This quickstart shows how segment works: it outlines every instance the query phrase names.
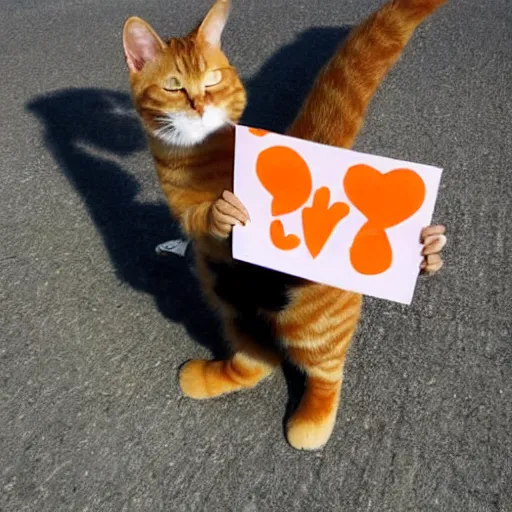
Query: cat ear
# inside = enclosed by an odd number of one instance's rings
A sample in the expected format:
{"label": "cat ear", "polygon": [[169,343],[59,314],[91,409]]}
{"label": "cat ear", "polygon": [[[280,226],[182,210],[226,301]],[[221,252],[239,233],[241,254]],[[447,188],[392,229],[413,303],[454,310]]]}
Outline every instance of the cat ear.
{"label": "cat ear", "polygon": [[146,22],[139,18],[135,17],[131,17],[125,23],[123,31],[123,45],[127,64],[130,70],[134,72],[139,72],[143,67],[146,62],[152,61],[160,50],[165,48],[165,44],[156,33]]}
{"label": "cat ear", "polygon": [[203,21],[198,30],[198,36],[204,40],[209,45],[213,47],[220,48],[221,42],[221,36],[228,19],[231,5],[230,0],[217,0]]}

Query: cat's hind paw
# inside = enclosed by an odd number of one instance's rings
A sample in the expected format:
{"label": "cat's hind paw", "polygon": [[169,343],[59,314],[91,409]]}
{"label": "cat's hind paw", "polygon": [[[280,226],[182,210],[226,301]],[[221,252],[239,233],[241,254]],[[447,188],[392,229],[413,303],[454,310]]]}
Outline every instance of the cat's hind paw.
{"label": "cat's hind paw", "polygon": [[287,440],[292,447],[299,450],[319,450],[327,443],[332,433],[336,418],[332,415],[322,419],[307,420],[302,418],[292,418],[287,426]]}

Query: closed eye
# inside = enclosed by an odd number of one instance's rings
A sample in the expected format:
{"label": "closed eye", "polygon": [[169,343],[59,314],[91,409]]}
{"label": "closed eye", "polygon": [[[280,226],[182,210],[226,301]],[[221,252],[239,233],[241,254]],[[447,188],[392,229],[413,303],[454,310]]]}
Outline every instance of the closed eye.
{"label": "closed eye", "polygon": [[204,86],[207,87],[211,87],[219,84],[222,80],[222,71],[220,70],[215,70],[207,72],[207,73],[204,80]]}
{"label": "closed eye", "polygon": [[166,81],[166,82],[163,88],[167,91],[171,92],[175,92],[183,90],[183,86],[180,81],[176,78],[171,78]]}

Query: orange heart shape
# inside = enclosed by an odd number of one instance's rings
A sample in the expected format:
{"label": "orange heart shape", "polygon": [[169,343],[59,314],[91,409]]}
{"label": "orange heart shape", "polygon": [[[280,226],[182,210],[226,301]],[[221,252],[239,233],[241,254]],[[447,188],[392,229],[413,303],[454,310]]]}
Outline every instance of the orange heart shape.
{"label": "orange heart shape", "polygon": [[293,234],[285,235],[284,226],[280,220],[276,220],[271,223],[270,230],[270,237],[273,244],[279,249],[285,251],[296,249],[300,244],[300,238]]}
{"label": "orange heart shape", "polygon": [[401,223],[419,210],[425,199],[426,190],[424,182],[416,172],[408,169],[397,169],[384,174],[367,165],[355,165],[347,171],[343,184],[348,198],[359,211],[371,222],[372,226],[386,229]]}
{"label": "orange heart shape", "polygon": [[349,213],[350,209],[346,203],[338,202],[329,207],[330,197],[330,190],[326,187],[322,187],[316,191],[312,206],[305,208],[302,212],[302,217],[305,242],[312,257],[315,258],[319,255],[338,224]]}
{"label": "orange heart shape", "polygon": [[271,215],[276,216],[290,213],[298,209],[306,203],[311,193],[312,187],[312,179],[310,170],[304,159],[295,150],[282,146],[275,146],[262,151],[258,157],[256,167],[257,176],[264,187],[273,196]]}

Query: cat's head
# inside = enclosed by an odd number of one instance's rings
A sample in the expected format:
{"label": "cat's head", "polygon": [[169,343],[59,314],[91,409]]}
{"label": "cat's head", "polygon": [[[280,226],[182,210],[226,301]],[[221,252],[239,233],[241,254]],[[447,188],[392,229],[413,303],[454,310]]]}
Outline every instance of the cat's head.
{"label": "cat's head", "polygon": [[183,38],[172,38],[165,43],[148,24],[139,18],[133,17],[126,21],[123,32],[123,44],[130,75],[130,81],[135,104],[147,131],[168,145],[179,146],[191,146],[201,143],[211,134],[225,127],[231,122],[238,122],[246,105],[246,94],[238,75],[221,49],[221,36],[229,14],[230,0],[217,0],[199,27]]}

